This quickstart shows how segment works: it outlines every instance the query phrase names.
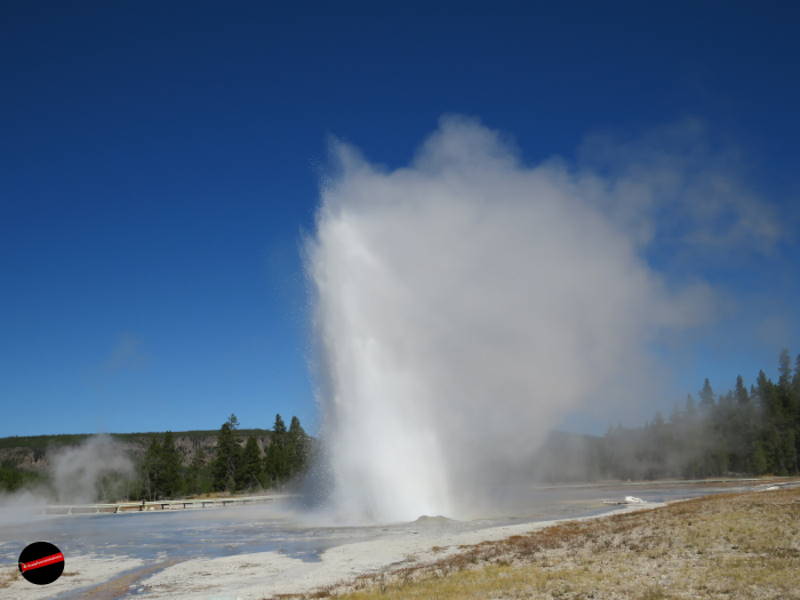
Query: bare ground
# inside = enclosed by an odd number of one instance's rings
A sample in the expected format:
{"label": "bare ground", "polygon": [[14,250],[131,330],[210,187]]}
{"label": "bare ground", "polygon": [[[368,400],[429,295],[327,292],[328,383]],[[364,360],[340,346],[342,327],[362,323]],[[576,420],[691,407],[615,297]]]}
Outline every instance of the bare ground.
{"label": "bare ground", "polygon": [[800,489],[718,495],[679,502],[660,508],[584,521],[567,522],[524,535],[461,547],[460,552],[429,561],[413,563],[302,595],[283,595],[278,598],[337,598],[341,600],[460,599],[531,599],[592,600],[621,599],[660,600],[700,598],[721,599],[800,599]]}

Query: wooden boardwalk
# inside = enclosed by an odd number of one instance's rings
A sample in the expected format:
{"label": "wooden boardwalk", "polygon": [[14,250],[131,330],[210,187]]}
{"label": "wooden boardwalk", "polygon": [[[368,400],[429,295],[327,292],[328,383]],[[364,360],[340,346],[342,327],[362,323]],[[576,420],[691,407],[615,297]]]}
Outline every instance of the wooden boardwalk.
{"label": "wooden boardwalk", "polygon": [[47,505],[42,511],[46,514],[85,514],[135,512],[213,508],[238,505],[261,503],[271,503],[281,499],[295,497],[297,494],[274,494],[270,495],[239,497],[225,497],[194,499],[188,499],[94,504]]}

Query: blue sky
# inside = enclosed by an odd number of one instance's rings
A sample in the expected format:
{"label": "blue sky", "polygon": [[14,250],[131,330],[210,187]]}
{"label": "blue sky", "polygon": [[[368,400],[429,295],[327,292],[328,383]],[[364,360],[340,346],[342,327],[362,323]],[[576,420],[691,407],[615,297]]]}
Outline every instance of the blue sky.
{"label": "blue sky", "polygon": [[304,277],[298,251],[303,232],[311,231],[329,135],[356,144],[373,161],[393,167],[404,165],[443,113],[464,113],[513,136],[527,162],[559,155],[572,161],[586,136],[601,131],[623,139],[691,116],[704,121],[716,145],[737,150],[749,184],[780,218],[782,237],[766,251],[733,250],[699,261],[674,261],[669,243],[653,247],[648,258],[681,279],[700,278],[729,292],[731,300],[716,320],[677,346],[660,349],[681,394],[698,389],[707,375],[718,388],[727,388],[740,371],[750,381],[761,367],[773,373],[778,351],[785,344],[800,352],[800,320],[797,224],[800,83],[797,78],[799,13],[791,3],[673,3],[644,11],[634,5],[550,4],[503,10],[460,3],[418,10],[412,5],[382,14],[346,4],[338,14],[309,8],[293,13],[277,10],[267,3],[52,3],[6,2],[0,8],[0,54],[4,83],[0,145],[0,401],[3,407],[0,435],[215,428],[233,411],[245,427],[270,427],[275,413],[296,414],[313,431],[317,417],[307,365],[310,350]]}

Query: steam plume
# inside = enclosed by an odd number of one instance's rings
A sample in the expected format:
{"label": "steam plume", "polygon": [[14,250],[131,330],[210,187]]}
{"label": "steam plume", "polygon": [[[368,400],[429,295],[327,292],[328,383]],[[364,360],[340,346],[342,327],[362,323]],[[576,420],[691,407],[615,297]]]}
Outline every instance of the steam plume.
{"label": "steam plume", "polygon": [[49,480],[47,485],[42,484],[8,494],[0,494],[0,523],[17,523],[36,516],[45,505],[52,503],[74,504],[95,502],[102,498],[112,498],[123,495],[127,483],[134,473],[134,466],[125,449],[108,435],[96,435],[87,439],[79,445],[60,448],[48,452],[48,468]]}
{"label": "steam plume", "polygon": [[[336,171],[323,186],[314,235],[306,245],[306,266],[314,291],[315,329],[319,343],[320,399],[324,415],[322,432],[333,482],[332,501],[340,512],[350,519],[411,520],[422,514],[462,515],[488,490],[496,489],[525,460],[529,460],[548,432],[564,415],[598,399],[596,390],[621,389],[620,378],[634,372],[647,373],[647,346],[663,330],[685,327],[703,317],[708,290],[668,286],[643,258],[643,210],[632,227],[631,209],[637,190],[652,204],[659,183],[637,175],[637,186],[625,186],[624,177],[569,170],[560,160],[531,167],[523,165],[512,147],[496,133],[466,118],[448,117],[425,142],[409,167],[387,172],[366,162],[351,146],[333,143]],[[615,202],[624,188],[624,207]]]}
{"label": "steam plume", "polygon": [[[63,502],[93,502],[102,496],[108,496],[108,490],[100,490],[101,485],[123,485],[124,479],[133,476],[134,466],[126,452],[109,435],[96,435],[88,439],[80,445],[63,449],[52,456],[50,467],[51,478],[57,500]],[[116,480],[109,480],[108,476],[112,475],[116,476]]]}

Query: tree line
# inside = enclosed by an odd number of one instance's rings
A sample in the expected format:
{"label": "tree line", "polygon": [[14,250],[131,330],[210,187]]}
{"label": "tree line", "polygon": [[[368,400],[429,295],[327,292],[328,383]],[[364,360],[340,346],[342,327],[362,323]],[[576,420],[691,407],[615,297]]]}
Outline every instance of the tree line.
{"label": "tree line", "polygon": [[[549,480],[696,478],[745,475],[800,475],[800,354],[793,366],[788,350],[783,350],[779,356],[777,381],[772,380],[761,370],[754,385],[747,388],[739,375],[731,390],[717,395],[707,378],[696,398],[692,395],[666,419],[660,414],[641,427],[612,427],[603,437],[577,436],[540,452],[539,463],[534,470],[537,476]],[[241,492],[279,487],[304,472],[308,465],[312,442],[295,416],[287,427],[278,413],[266,444],[260,444],[255,436],[240,433],[238,419],[232,414],[219,429],[215,447],[204,449],[198,444],[189,461],[177,445],[172,431],[152,437],[144,454],[138,461],[135,478],[117,481],[121,476],[110,474],[101,489],[122,491],[103,493],[107,500],[117,499],[120,493],[130,499],[155,499],[220,492]],[[9,459],[0,464],[0,492],[47,484],[46,474],[22,469]]]}
{"label": "tree line", "polygon": [[150,500],[215,492],[243,492],[278,487],[304,472],[308,463],[311,439],[305,432],[297,417],[292,417],[288,430],[280,414],[277,414],[267,447],[263,453],[256,438],[250,434],[245,441],[238,435],[239,421],[233,413],[219,429],[215,447],[208,453],[198,446],[190,462],[185,462],[183,454],[176,445],[174,435],[169,431],[152,439],[138,465],[136,479],[129,486],[129,497]]}
{"label": "tree line", "polygon": [[754,384],[748,389],[739,375],[730,391],[716,394],[707,378],[696,399],[690,393],[681,408],[676,407],[667,420],[660,413],[650,422],[639,428],[614,427],[592,447],[587,458],[592,478],[625,479],[653,479],[670,477],[695,478],[742,475],[794,475],[800,473],[800,354],[796,358],[793,370],[789,350],[782,350],[778,363],[778,379],[774,382],[761,370]]}

